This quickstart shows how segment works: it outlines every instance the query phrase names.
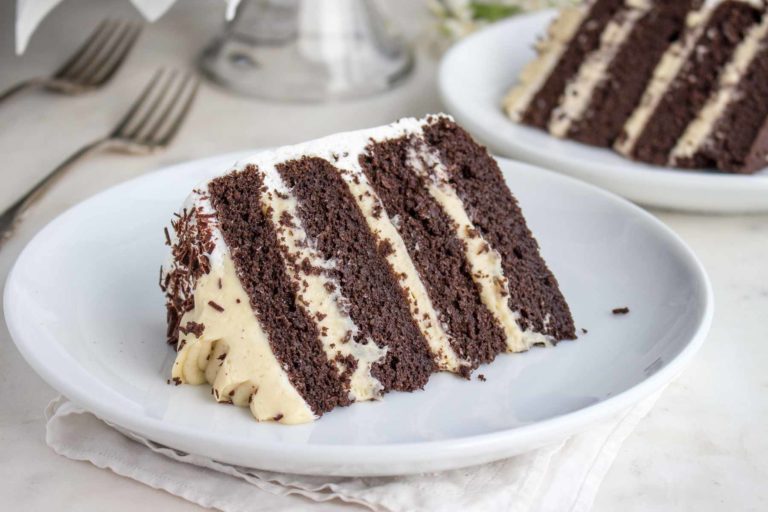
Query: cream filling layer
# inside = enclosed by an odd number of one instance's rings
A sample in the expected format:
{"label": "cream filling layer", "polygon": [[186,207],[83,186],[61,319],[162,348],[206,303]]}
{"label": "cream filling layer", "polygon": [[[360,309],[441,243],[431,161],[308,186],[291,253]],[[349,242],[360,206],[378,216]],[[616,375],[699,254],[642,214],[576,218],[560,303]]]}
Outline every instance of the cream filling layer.
{"label": "cream filling layer", "polygon": [[412,317],[427,340],[432,354],[439,369],[452,372],[458,372],[461,366],[469,364],[458,357],[451,345],[450,339],[438,318],[436,311],[403,241],[392,221],[388,216],[374,190],[361,170],[345,169],[340,172],[365,219],[370,230],[378,240],[388,242],[393,250],[385,257],[395,273],[401,277],[399,283],[406,295],[409,308]]}
{"label": "cream filling layer", "polygon": [[483,238],[470,219],[462,201],[453,187],[449,185],[446,169],[437,155],[427,150],[418,152],[414,149],[410,156],[411,169],[426,179],[429,193],[438,203],[442,209],[454,223],[456,236],[462,241],[465,247],[465,258],[469,264],[473,280],[478,287],[482,303],[492,314],[504,331],[509,352],[524,352],[536,344],[546,343],[546,337],[537,333],[523,332],[518,323],[519,313],[512,311],[509,305],[508,281],[504,274],[501,255]]}
{"label": "cream filling layer", "polygon": [[[189,321],[205,325],[201,336],[180,333],[179,349],[172,370],[172,377],[177,382],[193,384],[211,383],[215,400],[249,407],[254,417],[261,421],[277,419],[280,423],[293,424],[310,422],[316,418],[309,406],[294,388],[285,371],[273,353],[266,335],[251,307],[248,297],[237,276],[234,264],[228,254],[221,254],[221,263],[197,280],[194,297],[194,308],[183,316],[180,326],[185,327]],[[225,310],[220,312],[213,304]]]}
{"label": "cream filling layer", "polygon": [[643,130],[658,106],[671,82],[676,78],[682,67],[689,59],[711,15],[711,9],[703,9],[689,14],[686,25],[690,31],[683,41],[676,42],[670,46],[655,69],[651,80],[639,104],[625,124],[624,129],[625,136],[617,141],[614,147],[618,152],[627,156],[631,154]]}
{"label": "cream filling layer", "polygon": [[718,122],[728,106],[738,93],[737,87],[743,75],[753,60],[765,46],[764,40],[768,35],[768,16],[765,16],[762,22],[750,29],[746,36],[736,49],[731,59],[721,72],[717,87],[697,116],[688,126],[671,153],[669,163],[674,166],[679,160],[693,156],[707,144],[716,128]]}
{"label": "cream filling layer", "polygon": [[[323,271],[335,268],[336,262],[327,260],[312,247],[297,212],[297,200],[284,183],[274,166],[266,165],[258,170],[264,173],[267,190],[261,194],[264,213],[270,215],[285,257],[287,274],[298,287],[298,301],[317,325],[323,349],[328,360],[335,365],[341,376],[347,370],[346,363],[338,358],[351,356],[357,363],[350,379],[350,400],[361,401],[380,398],[384,387],[371,373],[372,366],[386,356],[387,348],[377,346],[370,338],[366,344],[353,340],[359,329],[347,312],[346,299],[341,296],[339,283],[332,279]],[[307,261],[308,267],[301,264]]]}
{"label": "cream filling layer", "polygon": [[533,98],[541,88],[548,78],[587,14],[590,7],[588,4],[579,6],[570,6],[563,9],[549,27],[547,37],[537,44],[537,57],[525,65],[518,78],[518,84],[511,89],[503,100],[503,106],[508,116],[516,122],[520,122],[525,111]]}
{"label": "cream filling layer", "polygon": [[602,35],[599,48],[588,56],[580,67],[575,77],[570,80],[561,98],[560,103],[553,111],[548,125],[548,130],[552,135],[562,138],[566,137],[573,124],[584,116],[591,101],[593,91],[605,80],[608,68],[640,19],[651,9],[651,5],[648,1],[634,0],[629,8],[621,10],[608,24]]}

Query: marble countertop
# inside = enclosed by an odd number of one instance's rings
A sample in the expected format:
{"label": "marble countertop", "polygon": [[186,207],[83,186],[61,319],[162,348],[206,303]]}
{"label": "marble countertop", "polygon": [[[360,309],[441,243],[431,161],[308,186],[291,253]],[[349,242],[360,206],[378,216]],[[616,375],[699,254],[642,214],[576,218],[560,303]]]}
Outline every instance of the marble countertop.
{"label": "marble countertop", "polygon": [[[604,484],[594,507],[595,512],[768,510],[768,326],[768,215],[742,216],[693,215],[653,211],[696,251],[713,281],[717,310],[709,339],[687,371],[666,390],[657,405],[623,447]],[[441,111],[435,84],[435,60],[422,53],[413,77],[396,90],[367,100],[329,105],[274,104],[234,96],[206,83],[191,116],[174,145],[166,152],[146,157],[100,154],[78,164],[29,215],[19,232],[0,253],[0,286],[21,248],[38,229],[63,210],[106,187],[164,165],[229,151],[291,143],[339,131],[387,123],[399,117]],[[165,64],[191,68],[200,49],[219,30],[224,8],[209,0],[190,0],[178,3],[159,23],[148,27],[125,68],[105,90],[74,98],[32,92],[0,107],[0,154],[2,158],[0,208],[4,207],[74,150],[108,130],[155,69]],[[0,494],[13,510],[42,510],[52,508],[83,511],[161,509],[168,512],[198,508],[182,500],[82,462],[73,462],[56,455],[45,446],[43,408],[57,394],[32,372],[15,349],[3,322],[0,326]],[[83,0],[63,3],[44,21],[24,57],[13,56],[13,2],[0,2],[0,90],[18,80],[54,69],[103,16],[137,18],[127,0]],[[391,2],[407,33],[416,39],[426,19],[421,2],[400,0]]]}

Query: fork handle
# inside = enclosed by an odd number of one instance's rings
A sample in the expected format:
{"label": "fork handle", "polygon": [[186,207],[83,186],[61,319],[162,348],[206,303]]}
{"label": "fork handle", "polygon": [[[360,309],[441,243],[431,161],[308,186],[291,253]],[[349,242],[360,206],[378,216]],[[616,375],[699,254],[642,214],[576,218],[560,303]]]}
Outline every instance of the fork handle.
{"label": "fork handle", "polygon": [[0,103],[8,99],[12,96],[23,91],[44,85],[47,81],[47,79],[38,77],[30,79],[20,82],[1,92],[0,93]]}
{"label": "fork handle", "polygon": [[0,248],[11,235],[26,211],[33,204],[60,178],[71,165],[83,158],[106,147],[109,143],[109,139],[100,139],[85,146],[74,153],[54,169],[22,197],[14,203],[0,215]]}

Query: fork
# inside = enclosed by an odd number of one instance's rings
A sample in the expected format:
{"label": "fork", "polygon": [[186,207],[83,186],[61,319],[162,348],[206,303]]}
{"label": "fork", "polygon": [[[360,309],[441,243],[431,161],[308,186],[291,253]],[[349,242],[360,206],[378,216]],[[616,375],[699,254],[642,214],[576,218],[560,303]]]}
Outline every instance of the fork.
{"label": "fork", "polygon": [[160,69],[153,77],[112,132],[78,150],[52,171],[29,191],[0,215],[0,248],[8,239],[28,208],[46,192],[50,187],[71,165],[89,155],[102,150],[136,154],[148,154],[167,147],[178,132],[192,105],[199,86],[199,81],[190,74]]}
{"label": "fork", "polygon": [[64,64],[52,76],[32,78],[19,83],[0,93],[0,103],[18,92],[37,87],[44,87],[51,91],[70,95],[74,95],[93,90],[105,85],[116,73],[134,46],[142,28],[139,23],[110,20],[103,20],[87,39]]}

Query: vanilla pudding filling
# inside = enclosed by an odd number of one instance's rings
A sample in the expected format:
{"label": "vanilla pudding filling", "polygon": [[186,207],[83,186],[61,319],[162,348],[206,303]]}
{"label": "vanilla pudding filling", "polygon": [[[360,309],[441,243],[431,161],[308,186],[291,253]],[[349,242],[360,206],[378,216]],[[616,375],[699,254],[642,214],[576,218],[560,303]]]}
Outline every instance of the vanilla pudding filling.
{"label": "vanilla pudding filling", "polygon": [[701,11],[695,11],[689,14],[686,21],[686,27],[696,29],[687,35],[685,40],[673,43],[663,56],[656,68],[649,84],[638,106],[627,121],[624,127],[624,136],[617,140],[614,147],[619,153],[630,156],[642,132],[668,89],[669,84],[676,78],[682,67],[689,59],[713,11],[706,9]]}
{"label": "vanilla pudding filling", "polygon": [[[197,280],[194,292],[194,307],[182,317],[180,325],[183,329],[191,322],[205,326],[199,337],[192,333],[180,332],[177,355],[172,370],[172,379],[178,383],[201,384],[210,383],[214,398],[220,402],[230,402],[239,406],[247,406],[255,418],[263,421],[276,419],[285,424],[307,423],[317,417],[294,387],[273,352],[268,339],[250,304],[250,299],[243,288],[228,250],[218,242],[211,258],[211,270]],[[223,239],[216,229],[213,237],[219,241]]]}
{"label": "vanilla pudding filling", "polygon": [[761,23],[751,28],[744,39],[737,47],[731,59],[722,71],[716,88],[696,117],[688,126],[671,153],[669,161],[670,165],[676,165],[678,160],[694,156],[699,151],[706,146],[720,119],[731,101],[735,99],[738,92],[737,87],[741,78],[746,70],[757,55],[765,46],[765,41],[768,36],[768,15]]}
{"label": "vanilla pudding filling", "polygon": [[520,74],[518,84],[509,91],[503,102],[505,111],[512,120],[520,122],[527,107],[549,77],[588,13],[590,8],[594,1],[582,5],[565,7],[550,25],[548,31],[548,37],[537,43],[536,48],[538,56],[524,67]]}
{"label": "vanilla pudding filling", "polygon": [[273,163],[262,162],[259,168],[265,177],[264,183],[267,188],[261,196],[265,213],[270,215],[283,248],[288,274],[297,286],[298,300],[316,322],[325,354],[342,376],[348,369],[344,359],[350,355],[356,363],[350,379],[350,397],[354,402],[381,398],[383,386],[371,373],[371,367],[385,357],[388,348],[377,346],[371,339],[364,344],[354,340],[359,330],[343,305],[346,300],[341,296],[339,283],[329,277],[325,271],[333,269],[337,262],[325,260],[312,246],[301,223],[297,210],[297,200],[283,182]]}
{"label": "vanilla pudding filling", "polygon": [[486,241],[471,221],[463,203],[454,188],[450,185],[445,167],[436,152],[412,148],[410,156],[410,165],[413,171],[424,178],[430,194],[438,203],[454,224],[456,236],[463,242],[465,249],[465,257],[470,266],[472,278],[479,288],[481,300],[502,328],[505,334],[508,352],[523,352],[538,344],[550,344],[548,337],[542,334],[522,330],[518,323],[520,315],[509,307],[509,298],[508,281],[504,274],[501,255]]}
{"label": "vanilla pudding filling", "polygon": [[583,117],[591,101],[593,91],[604,81],[609,66],[642,17],[650,11],[652,4],[646,0],[633,0],[627,9],[621,10],[609,23],[601,36],[600,47],[586,58],[575,77],[570,80],[562,96],[562,100],[552,113],[548,126],[548,130],[552,135],[562,138],[566,137],[572,125]]}

